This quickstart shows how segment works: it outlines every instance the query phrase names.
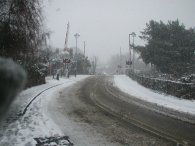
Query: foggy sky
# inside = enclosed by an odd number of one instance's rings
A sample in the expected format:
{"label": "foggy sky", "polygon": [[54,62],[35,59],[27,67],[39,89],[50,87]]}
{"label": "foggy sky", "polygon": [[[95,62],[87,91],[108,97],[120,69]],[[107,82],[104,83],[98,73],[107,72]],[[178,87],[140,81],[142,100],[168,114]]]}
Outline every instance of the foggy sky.
{"label": "foggy sky", "polygon": [[[75,41],[74,34],[79,32],[78,47],[83,50],[83,41],[86,41],[86,53],[90,58],[93,56],[97,56],[100,62],[106,62],[111,55],[119,53],[120,47],[122,48],[122,52],[128,52],[128,33],[135,32],[138,36],[145,27],[147,22],[148,22],[152,19],[157,21],[161,20],[166,23],[169,20],[174,20],[179,19],[187,28],[191,27],[195,27],[195,1],[193,0],[49,0],[50,3],[46,2],[44,8],[45,12],[46,24],[49,29],[53,32],[51,36],[51,40],[50,42],[54,47],[63,48],[65,39],[66,27],[67,23],[70,22],[70,30],[68,47],[75,47]],[[145,43],[136,36],[135,41],[135,45],[142,45]]]}

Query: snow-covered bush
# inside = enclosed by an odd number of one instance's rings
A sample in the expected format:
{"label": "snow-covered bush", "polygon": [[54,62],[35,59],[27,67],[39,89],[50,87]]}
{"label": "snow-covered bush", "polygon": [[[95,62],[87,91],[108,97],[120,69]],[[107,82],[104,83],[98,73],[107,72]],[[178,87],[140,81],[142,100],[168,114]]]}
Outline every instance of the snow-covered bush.
{"label": "snow-covered bush", "polygon": [[44,69],[39,65],[38,61],[34,60],[30,61],[26,62],[28,63],[22,64],[24,67],[27,73],[27,83],[26,87],[36,86],[37,85],[44,84],[45,82],[46,69]]}

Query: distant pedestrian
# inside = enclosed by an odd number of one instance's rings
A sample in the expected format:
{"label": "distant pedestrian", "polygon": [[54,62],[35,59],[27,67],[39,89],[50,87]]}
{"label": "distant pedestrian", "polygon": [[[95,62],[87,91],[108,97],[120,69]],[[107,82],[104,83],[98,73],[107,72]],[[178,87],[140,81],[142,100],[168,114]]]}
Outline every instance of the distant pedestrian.
{"label": "distant pedestrian", "polygon": [[60,70],[60,69],[57,70],[56,79],[59,80]]}
{"label": "distant pedestrian", "polygon": [[55,77],[55,71],[53,69],[52,72],[53,80]]}
{"label": "distant pedestrian", "polygon": [[69,69],[67,69],[67,78],[69,78]]}
{"label": "distant pedestrian", "polygon": [[65,71],[65,77],[68,77],[68,68],[66,68]]}
{"label": "distant pedestrian", "polygon": [[68,76],[67,76],[69,79],[69,69],[68,72]]}
{"label": "distant pedestrian", "polygon": [[76,67],[74,70],[75,76],[76,78],[77,72]]}

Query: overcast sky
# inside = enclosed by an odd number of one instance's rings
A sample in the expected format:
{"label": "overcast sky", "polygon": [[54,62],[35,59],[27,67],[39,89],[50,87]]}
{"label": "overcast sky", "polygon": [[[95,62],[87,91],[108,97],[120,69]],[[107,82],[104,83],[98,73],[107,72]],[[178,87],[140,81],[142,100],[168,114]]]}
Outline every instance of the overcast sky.
{"label": "overcast sky", "polygon": [[[70,22],[70,27],[69,40],[68,47],[75,47],[75,41],[74,34],[79,32],[80,36],[78,40],[78,44],[79,48],[83,49],[83,41],[86,41],[86,53],[90,58],[93,56],[97,56],[100,62],[104,62],[108,61],[109,57],[115,54],[119,53],[120,47],[122,48],[122,52],[128,52],[128,33],[134,32],[138,35],[145,27],[147,22],[148,22],[152,19],[157,21],[161,20],[165,22],[169,20],[175,20],[178,18],[187,28],[195,26],[195,0],[49,0],[49,3],[45,3],[45,7],[46,23],[47,27],[53,32],[51,38],[51,44],[55,47],[62,48],[64,47],[64,43],[67,23]],[[141,41],[138,37],[134,39],[136,45],[142,45],[144,41]]]}

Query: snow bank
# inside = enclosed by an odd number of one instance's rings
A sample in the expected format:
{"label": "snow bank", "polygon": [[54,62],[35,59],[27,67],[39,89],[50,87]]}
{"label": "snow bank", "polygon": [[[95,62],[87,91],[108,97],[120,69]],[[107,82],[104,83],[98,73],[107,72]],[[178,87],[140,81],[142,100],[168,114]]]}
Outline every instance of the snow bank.
{"label": "snow bank", "polygon": [[119,88],[122,91],[129,94],[130,95],[143,100],[148,101],[146,102],[156,103],[157,105],[173,109],[178,111],[187,113],[195,115],[195,100],[192,100],[180,99],[176,97],[168,95],[164,95],[159,93],[154,92],[154,91],[143,86],[139,84],[138,83],[127,76],[125,75],[115,75],[114,78],[115,86]]}
{"label": "snow bank", "polygon": [[51,99],[56,96],[59,92],[61,90],[66,87],[70,86],[87,77],[89,76],[77,76],[76,78],[74,77],[68,79],[64,78],[60,78],[60,80],[55,80],[50,77],[46,78],[47,82],[46,84],[34,87],[28,89],[23,91],[17,98],[17,99],[13,104],[11,107],[9,116],[7,117],[10,119],[14,119],[14,115],[17,115],[17,112],[23,110],[25,106],[32,98],[42,91],[52,86],[59,85],[46,91],[41,94],[32,102],[24,116],[20,117],[16,120],[9,122],[8,123],[6,119],[4,122],[1,122],[0,129],[0,145],[14,146],[29,145],[35,145],[36,143],[34,139],[32,138],[42,137],[61,136],[62,134],[61,130],[58,127],[52,120],[48,115],[47,106]]}

